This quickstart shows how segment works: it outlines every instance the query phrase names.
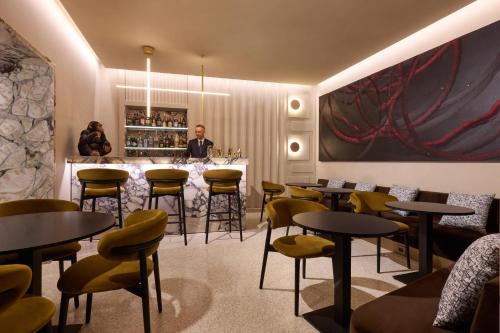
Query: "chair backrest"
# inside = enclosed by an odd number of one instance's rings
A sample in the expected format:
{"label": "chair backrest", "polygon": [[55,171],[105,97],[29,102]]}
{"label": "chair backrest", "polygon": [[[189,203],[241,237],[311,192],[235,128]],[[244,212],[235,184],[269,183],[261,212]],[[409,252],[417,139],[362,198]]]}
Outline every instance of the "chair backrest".
{"label": "chair backrest", "polygon": [[263,181],[261,182],[264,193],[265,192],[273,192],[273,194],[278,195],[284,192],[285,191],[285,187],[283,185],[276,183],[275,183],[268,181]]}
{"label": "chair backrest", "polygon": [[299,199],[290,199],[285,198],[278,200],[269,202],[265,207],[266,213],[270,222],[271,228],[274,229],[293,225],[293,216],[300,213],[311,212],[326,211],[330,210],[327,207],[317,202],[301,200]]}
{"label": "chair backrest", "polygon": [[392,210],[384,205],[386,202],[395,201],[399,201],[396,197],[385,193],[375,192],[355,192],[350,194],[350,198],[349,200],[354,206],[354,213],[377,213],[384,212]]}
{"label": "chair backrest", "polygon": [[104,168],[92,168],[90,169],[85,169],[77,171],[77,176],[81,182],[85,182],[87,188],[105,188],[115,186],[118,181],[120,185],[124,185],[127,181],[129,177],[129,172],[125,170]]}
{"label": "chair backrest", "polygon": [[162,186],[160,185],[166,186],[170,185],[171,186],[179,186],[182,182],[183,186],[187,181],[189,177],[189,172],[185,170],[177,169],[156,169],[152,170],[147,170],[145,173],[146,180],[150,182],[152,181],[155,185]]}
{"label": "chair backrest", "polygon": [[223,186],[239,184],[242,176],[242,171],[238,170],[226,169],[217,169],[215,170],[207,170],[203,172],[203,176],[206,183],[210,185],[223,185]]}
{"label": "chair backrest", "polygon": [[293,186],[289,186],[289,192],[291,197],[297,199],[303,199],[310,200],[321,201],[322,197],[323,197],[321,193],[310,189],[306,189],[298,187]]}
{"label": "chair backrest", "polygon": [[27,199],[25,200],[19,200],[1,203],[0,204],[0,216],[6,216],[27,214],[34,213],[54,212],[69,211],[79,211],[79,206],[75,203],[69,201],[56,199]]}
{"label": "chair backrest", "polygon": [[31,281],[32,273],[30,268],[25,265],[14,264],[12,265],[0,265],[0,313],[1,313],[8,308],[24,295],[28,289]]}
{"label": "chair backrest", "polygon": [[107,233],[102,237],[98,244],[98,253],[106,259],[118,261],[130,261],[139,259],[139,252],[144,249],[146,257],[157,251],[160,241],[164,234],[168,219],[167,213],[162,210],[145,210],[131,213],[125,221],[125,228],[116,230]]}

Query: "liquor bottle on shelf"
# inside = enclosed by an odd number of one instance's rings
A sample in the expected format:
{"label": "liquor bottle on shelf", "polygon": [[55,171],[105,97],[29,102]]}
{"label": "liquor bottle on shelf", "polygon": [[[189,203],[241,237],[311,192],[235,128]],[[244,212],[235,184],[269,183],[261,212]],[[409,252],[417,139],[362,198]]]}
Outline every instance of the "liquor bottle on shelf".
{"label": "liquor bottle on shelf", "polygon": [[140,120],[140,124],[141,126],[145,126],[145,119],[144,114],[141,113]]}
{"label": "liquor bottle on shelf", "polygon": [[148,148],[148,141],[149,143],[148,138],[146,134],[143,138],[143,146],[144,148]]}
{"label": "liquor bottle on shelf", "polygon": [[144,147],[143,146],[143,143],[142,136],[139,135],[137,139],[138,139],[137,147],[138,146],[140,148]]}
{"label": "liquor bottle on shelf", "polygon": [[131,146],[133,147],[137,147],[137,142],[136,137],[132,137],[131,140]]}
{"label": "liquor bottle on shelf", "polygon": [[176,131],[174,139],[174,145],[177,149],[179,146],[180,140],[179,135]]}
{"label": "liquor bottle on shelf", "polygon": [[154,144],[153,135],[149,135],[148,138],[148,147],[153,148],[154,146]]}
{"label": "liquor bottle on shelf", "polygon": [[145,122],[145,126],[151,126],[151,117],[146,117]]}
{"label": "liquor bottle on shelf", "polygon": [[129,147],[131,146],[130,136],[127,135],[126,140],[126,146]]}
{"label": "liquor bottle on shelf", "polygon": [[160,116],[160,112],[158,112],[157,115],[156,121],[156,125],[157,127],[161,127],[162,125],[161,117]]}
{"label": "liquor bottle on shelf", "polygon": [[164,148],[164,140],[162,135],[160,133],[159,144],[159,148]]}
{"label": "liquor bottle on shelf", "polygon": [[172,118],[171,120],[171,115],[167,113],[167,126],[169,127],[173,127]]}
{"label": "liquor bottle on shelf", "polygon": [[175,147],[174,142],[174,140],[173,135],[170,135],[168,136],[169,140],[169,146],[170,148],[174,148]]}
{"label": "liquor bottle on shelf", "polygon": [[167,125],[166,116],[164,115],[162,119],[162,127],[167,127]]}
{"label": "liquor bottle on shelf", "polygon": [[173,115],[173,127],[179,127],[179,125],[177,115],[175,112]]}

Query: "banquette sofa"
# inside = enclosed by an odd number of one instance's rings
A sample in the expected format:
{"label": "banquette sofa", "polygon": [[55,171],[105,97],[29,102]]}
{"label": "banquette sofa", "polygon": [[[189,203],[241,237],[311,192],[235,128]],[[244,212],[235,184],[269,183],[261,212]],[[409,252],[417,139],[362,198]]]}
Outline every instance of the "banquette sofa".
{"label": "banquette sofa", "polygon": [[[440,225],[439,223],[441,216],[434,216],[433,250],[435,255],[454,261],[456,261],[469,245],[482,236],[480,232],[469,229]],[[418,216],[410,214],[406,217],[393,212],[386,212],[381,215],[388,219],[406,223],[410,228],[409,236],[410,240],[410,246],[418,249]],[[500,199],[495,198],[492,203],[489,212],[486,228],[488,234],[499,232],[500,216]],[[425,191],[419,191],[415,201],[443,203],[447,203],[448,193]],[[352,211],[352,207],[348,201],[348,195],[344,195],[339,202],[339,209],[345,211]],[[391,187],[377,186],[375,190],[377,192],[388,193]],[[356,183],[346,182],[343,187],[354,189]],[[329,180],[325,179],[319,179],[318,183],[327,186]],[[402,242],[396,234],[394,240]]]}

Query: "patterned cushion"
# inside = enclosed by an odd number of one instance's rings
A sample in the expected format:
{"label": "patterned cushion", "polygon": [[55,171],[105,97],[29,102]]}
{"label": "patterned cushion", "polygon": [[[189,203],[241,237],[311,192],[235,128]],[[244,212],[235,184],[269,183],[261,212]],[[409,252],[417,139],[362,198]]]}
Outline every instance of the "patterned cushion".
{"label": "patterned cushion", "polygon": [[454,328],[462,326],[472,321],[479,299],[481,290],[486,282],[499,275],[499,262],[500,234],[496,233],[481,237],[469,246],[459,259],[452,270],[446,282],[442,292],[437,315],[433,324],[433,326]]}
{"label": "patterned cushion", "polygon": [[328,182],[327,187],[330,188],[343,188],[343,187],[346,182],[345,180],[330,179]]}
{"label": "patterned cushion", "polygon": [[446,225],[475,230],[483,234],[486,234],[486,227],[489,210],[492,202],[496,194],[488,194],[478,195],[455,193],[451,192],[448,197],[447,204],[448,204],[470,208],[475,210],[475,214],[467,216],[443,216],[439,223],[442,225]]}
{"label": "patterned cushion", "polygon": [[[388,194],[394,196],[398,198],[398,201],[414,201],[417,196],[419,189],[420,188],[415,188],[397,185],[392,185]],[[406,216],[410,213],[408,211],[394,210],[394,212],[402,216]]]}
{"label": "patterned cushion", "polygon": [[375,191],[376,187],[376,184],[367,183],[363,183],[361,182],[356,184],[354,189],[357,191],[362,191],[371,192]]}

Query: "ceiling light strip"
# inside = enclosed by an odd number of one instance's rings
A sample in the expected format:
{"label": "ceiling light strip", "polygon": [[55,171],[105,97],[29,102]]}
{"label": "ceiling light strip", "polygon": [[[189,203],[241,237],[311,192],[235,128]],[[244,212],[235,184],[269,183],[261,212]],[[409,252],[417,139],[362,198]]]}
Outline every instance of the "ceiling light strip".
{"label": "ceiling light strip", "polygon": [[116,85],[116,88],[127,89],[154,91],[168,92],[183,93],[192,94],[205,95],[220,96],[227,97],[231,96],[230,94],[226,93],[212,92],[202,91],[191,90],[179,89],[159,88],[145,87],[126,85]]}
{"label": "ceiling light strip", "polygon": [[147,117],[150,118],[151,114],[151,81],[150,62],[150,57],[147,57],[147,71],[146,78],[147,84],[146,91],[147,97],[146,95],[147,103]]}

